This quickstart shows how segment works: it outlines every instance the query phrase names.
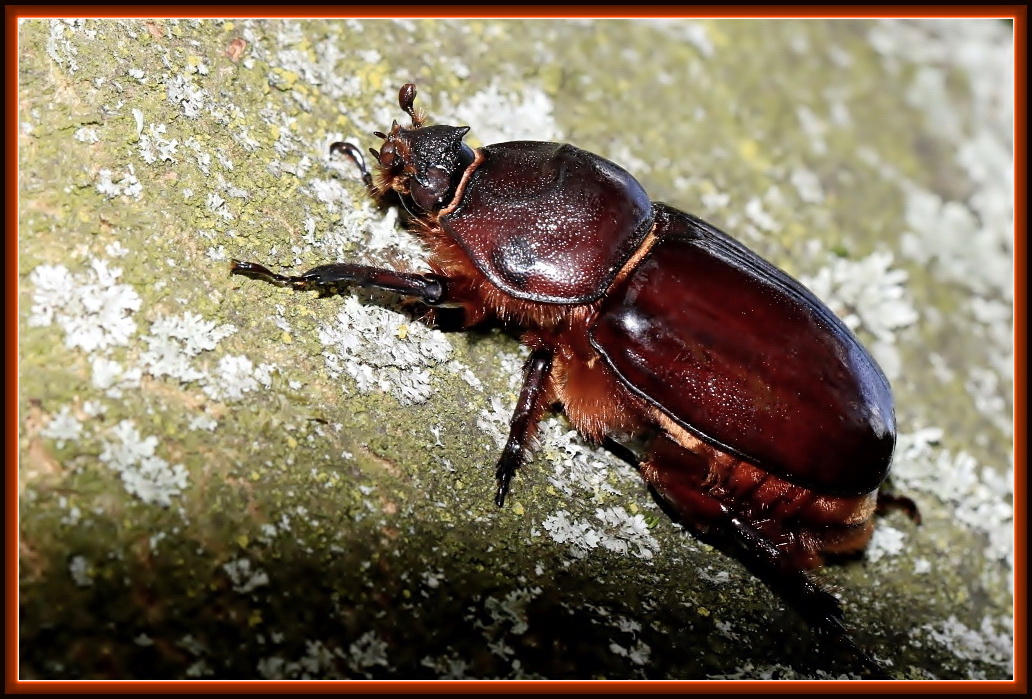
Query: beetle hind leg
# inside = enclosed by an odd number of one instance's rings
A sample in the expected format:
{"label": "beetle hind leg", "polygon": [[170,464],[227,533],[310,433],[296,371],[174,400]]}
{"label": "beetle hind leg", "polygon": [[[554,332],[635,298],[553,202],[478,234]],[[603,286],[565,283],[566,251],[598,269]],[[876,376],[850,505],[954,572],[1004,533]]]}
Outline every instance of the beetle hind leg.
{"label": "beetle hind leg", "polygon": [[683,524],[698,538],[737,560],[803,618],[818,636],[830,639],[835,647],[860,663],[869,677],[888,678],[886,671],[855,642],[845,626],[842,605],[836,596],[822,585],[812,572],[821,562],[828,543],[840,537],[845,541],[857,534],[862,536],[869,528],[869,521],[857,522],[855,526],[841,527],[833,537],[821,527],[807,527],[788,517],[779,518],[778,504],[796,505],[792,498],[765,501],[762,484],[747,487],[714,477],[711,467],[713,458],[685,449],[666,436],[658,435],[649,445],[646,458],[637,465],[661,505],[673,519]]}
{"label": "beetle hind leg", "polygon": [[844,624],[844,615],[841,603],[835,595],[821,585],[808,570],[796,564],[788,553],[791,547],[780,548],[750,524],[739,517],[727,513],[728,530],[735,532],[732,537],[711,537],[703,534],[700,538],[727,552],[729,543],[736,548],[732,555],[799,614],[820,637],[828,638],[859,661],[873,678],[890,678],[884,668],[862,648],[856,642]]}

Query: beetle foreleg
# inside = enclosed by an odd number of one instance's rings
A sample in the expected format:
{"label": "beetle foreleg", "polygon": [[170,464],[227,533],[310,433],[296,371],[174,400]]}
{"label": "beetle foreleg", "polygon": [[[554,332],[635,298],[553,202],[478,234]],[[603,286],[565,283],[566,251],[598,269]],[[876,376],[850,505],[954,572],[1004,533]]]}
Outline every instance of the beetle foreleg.
{"label": "beetle foreleg", "polygon": [[300,275],[290,276],[275,273],[258,263],[232,260],[231,273],[261,280],[281,286],[289,286],[299,291],[314,290],[325,296],[339,293],[347,286],[374,287],[416,298],[428,305],[439,305],[445,301],[446,289],[444,278],[431,274],[406,273],[363,265],[343,263],[320,265]]}
{"label": "beetle foreleg", "polygon": [[544,406],[542,402],[546,380],[551,369],[553,353],[551,349],[541,348],[532,353],[525,367],[524,381],[514,413],[510,422],[510,430],[507,442],[497,465],[496,474],[498,487],[495,498],[495,504],[501,507],[508,492],[511,480],[516,471],[525,461],[529,442]]}

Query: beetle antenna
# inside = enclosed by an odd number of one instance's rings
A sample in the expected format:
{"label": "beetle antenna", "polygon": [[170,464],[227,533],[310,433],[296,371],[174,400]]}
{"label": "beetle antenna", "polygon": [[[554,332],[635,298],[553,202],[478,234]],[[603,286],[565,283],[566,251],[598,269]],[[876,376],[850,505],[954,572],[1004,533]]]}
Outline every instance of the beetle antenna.
{"label": "beetle antenna", "polygon": [[416,112],[414,106],[414,101],[417,94],[417,89],[415,83],[406,83],[399,89],[399,104],[402,110],[406,112],[411,118],[413,128],[418,128],[424,125],[426,118],[424,114]]}
{"label": "beetle antenna", "polygon": [[367,188],[373,189],[373,179],[371,174],[368,169],[360,148],[350,143],[341,141],[332,143],[329,150],[331,155],[336,154],[343,154],[348,156],[357,166],[361,174],[363,181]]}

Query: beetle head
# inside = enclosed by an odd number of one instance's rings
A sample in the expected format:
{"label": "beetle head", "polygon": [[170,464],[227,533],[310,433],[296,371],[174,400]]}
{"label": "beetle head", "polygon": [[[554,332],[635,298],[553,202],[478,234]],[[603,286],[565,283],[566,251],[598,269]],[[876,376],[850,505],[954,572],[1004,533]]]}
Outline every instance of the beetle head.
{"label": "beetle head", "polygon": [[416,205],[426,212],[436,212],[448,203],[464,172],[474,159],[474,152],[461,141],[470,128],[439,125],[410,129],[404,129],[395,124],[377,156],[383,173],[392,187],[401,194],[409,194]]}
{"label": "beetle head", "polygon": [[443,125],[425,126],[426,116],[416,112],[413,105],[416,94],[415,84],[407,83],[399,91],[399,104],[412,120],[412,128],[404,128],[395,121],[389,133],[375,132],[376,136],[385,139],[382,149],[370,151],[377,158],[386,187],[408,196],[417,207],[427,212],[437,212],[449,202],[465,171],[474,159],[473,151],[461,141],[470,128]]}

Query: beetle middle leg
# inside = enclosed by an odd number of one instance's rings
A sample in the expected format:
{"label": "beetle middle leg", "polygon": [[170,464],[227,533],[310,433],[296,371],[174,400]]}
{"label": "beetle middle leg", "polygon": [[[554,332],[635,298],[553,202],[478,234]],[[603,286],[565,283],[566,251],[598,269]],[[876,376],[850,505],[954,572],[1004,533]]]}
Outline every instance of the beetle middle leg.
{"label": "beetle middle leg", "polygon": [[544,409],[545,387],[551,369],[553,353],[551,349],[541,348],[534,351],[525,365],[524,381],[510,425],[510,430],[506,445],[498,462],[496,471],[497,485],[495,504],[501,507],[509,490],[511,480],[517,469],[524,464],[528,450],[528,444]]}

